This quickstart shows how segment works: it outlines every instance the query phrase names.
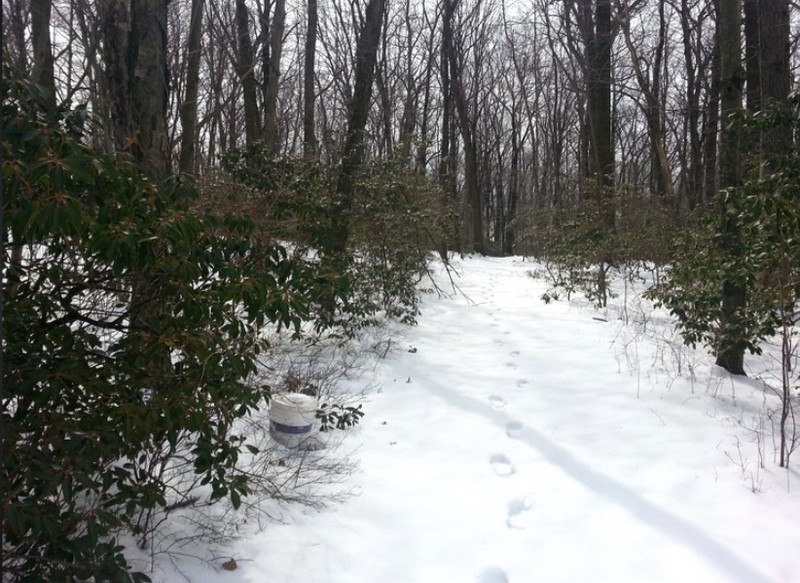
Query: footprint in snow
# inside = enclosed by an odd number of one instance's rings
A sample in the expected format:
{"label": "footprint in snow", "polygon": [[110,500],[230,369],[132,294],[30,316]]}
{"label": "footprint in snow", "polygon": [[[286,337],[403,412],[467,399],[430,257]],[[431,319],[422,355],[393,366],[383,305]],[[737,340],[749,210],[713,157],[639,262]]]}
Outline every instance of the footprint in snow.
{"label": "footprint in snow", "polygon": [[500,453],[495,453],[490,458],[490,463],[494,471],[498,476],[505,477],[509,476],[515,473],[515,469],[508,457]]}
{"label": "footprint in snow", "polygon": [[509,578],[504,570],[498,567],[487,567],[477,579],[478,583],[509,583]]}
{"label": "footprint in snow", "polygon": [[509,356],[514,357],[516,357],[520,355],[520,351],[519,350],[515,350],[511,352],[510,352]]}
{"label": "footprint in snow", "polygon": [[517,385],[518,387],[522,387],[527,385],[529,384],[529,380],[525,379],[521,379],[517,381]]}
{"label": "footprint in snow", "polygon": [[513,369],[515,369],[517,368],[517,364],[514,362],[511,361],[504,363],[505,367]]}
{"label": "footprint in snow", "polygon": [[527,513],[533,508],[533,499],[529,496],[512,499],[507,506],[507,519],[506,523],[509,529],[526,529],[528,522],[528,517]]}
{"label": "footprint in snow", "polygon": [[490,395],[488,399],[491,406],[495,409],[500,410],[504,409],[506,405],[506,401],[501,396],[492,394],[494,395]]}
{"label": "footprint in snow", "polygon": [[498,338],[492,340],[493,344],[498,345],[496,346],[501,346],[505,344],[505,341],[502,340]]}
{"label": "footprint in snow", "polygon": [[522,435],[524,428],[523,423],[516,421],[512,421],[507,423],[506,428],[506,432],[508,437],[513,438],[518,438]]}

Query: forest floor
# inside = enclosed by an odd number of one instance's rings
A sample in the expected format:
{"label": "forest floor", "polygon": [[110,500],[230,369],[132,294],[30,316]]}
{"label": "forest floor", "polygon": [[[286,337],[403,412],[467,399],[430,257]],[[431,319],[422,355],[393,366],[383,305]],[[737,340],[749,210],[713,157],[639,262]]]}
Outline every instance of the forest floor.
{"label": "forest floor", "polygon": [[[537,266],[518,257],[454,259],[454,287],[441,265],[433,276],[445,294],[425,293],[417,327],[392,326],[386,353],[344,383],[344,389],[363,395],[365,416],[357,427],[346,431],[328,454],[358,463],[335,483],[319,486],[347,493],[320,510],[294,503],[274,502],[268,523],[252,524],[210,561],[200,547],[170,560],[157,556],[152,577],[156,582],[237,583],[408,583],[783,582],[800,581],[800,456],[789,471],[777,466],[773,426],[779,399],[761,380],[769,381],[770,351],[757,360],[748,356],[751,378],[734,379],[715,367],[706,353],[683,346],[667,318],[620,282],[609,308],[600,310],[581,300],[542,302],[548,284],[528,276]],[[221,568],[225,557],[234,558],[236,570]]]}

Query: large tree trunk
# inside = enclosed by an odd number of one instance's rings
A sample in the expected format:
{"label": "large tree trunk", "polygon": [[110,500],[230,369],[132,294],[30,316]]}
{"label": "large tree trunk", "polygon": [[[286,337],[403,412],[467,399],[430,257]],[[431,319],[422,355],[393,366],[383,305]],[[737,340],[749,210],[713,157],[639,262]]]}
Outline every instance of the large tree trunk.
{"label": "large tree trunk", "polygon": [[133,130],[130,88],[131,83],[128,58],[130,39],[131,21],[128,3],[124,0],[100,0],[98,7],[100,14],[105,75],[102,84],[105,88],[108,116],[106,120],[107,148],[109,153],[126,150],[131,147],[135,138]]}
{"label": "large tree trunk", "polygon": [[[167,127],[168,87],[167,58],[167,5],[169,0],[131,0],[131,21],[129,73],[131,114],[133,137],[131,151],[143,172],[157,188],[162,186],[171,173]],[[162,320],[163,306],[153,290],[154,281],[139,276],[133,283],[132,304],[132,324],[136,334],[141,334],[149,344],[163,332]],[[164,345],[153,365],[163,371],[169,371],[172,367],[168,348]]]}
{"label": "large tree trunk", "polygon": [[255,63],[250,32],[250,15],[245,0],[236,0],[235,13],[238,47],[237,72],[243,89],[245,120],[245,140],[248,147],[253,145],[261,140],[261,125],[257,102],[256,85],[254,74]]}
{"label": "large tree trunk", "polygon": [[[440,79],[442,95],[442,107],[441,138],[440,142],[438,176],[440,187],[443,194],[443,208],[450,209],[454,205],[456,198],[456,147],[453,98],[450,62],[449,56],[452,49],[453,40],[452,21],[452,3],[443,1],[442,39],[440,51]],[[447,261],[448,249],[448,241],[444,240],[440,242],[438,251],[443,261]]]}
{"label": "large tree trunk", "polygon": [[[742,67],[741,42],[741,0],[719,0],[718,21],[721,75],[721,113],[723,121],[720,148],[720,189],[739,186],[742,182],[741,163],[741,135],[737,123],[731,123],[731,115],[741,109],[745,75]],[[743,375],[744,347],[734,340],[743,333],[740,329],[740,314],[747,304],[746,291],[743,285],[731,279],[723,281],[722,292],[721,331],[724,343],[717,353],[716,364],[737,375]],[[719,241],[721,256],[720,260],[725,262],[737,254],[740,243],[739,227],[733,210],[724,206],[721,210],[721,228]]]}
{"label": "large tree trunk", "polygon": [[179,167],[180,173],[193,173],[196,169],[196,157],[198,101],[202,27],[204,4],[204,0],[192,0],[192,10],[188,43],[188,57],[186,79],[186,90],[183,102],[180,109],[180,117],[182,134]]}
{"label": "large tree trunk", "polygon": [[578,11],[579,25],[585,42],[585,70],[587,94],[587,111],[586,126],[589,150],[587,169],[591,190],[590,195],[598,201],[601,207],[603,226],[606,231],[612,234],[615,230],[615,212],[613,204],[613,193],[615,182],[615,167],[612,122],[611,83],[611,57],[614,38],[614,30],[612,26],[612,9],[610,0],[597,0],[592,15],[592,0],[581,0]]}
{"label": "large tree trunk", "polygon": [[405,51],[405,65],[406,69],[405,84],[406,93],[403,103],[403,111],[400,126],[400,139],[399,156],[405,162],[411,164],[411,149],[414,132],[417,122],[417,117],[419,97],[419,90],[414,73],[414,32],[411,17],[411,0],[405,0],[404,18],[405,30],[407,37]]}
{"label": "large tree trunk", "polygon": [[467,246],[469,251],[483,254],[485,250],[483,226],[483,200],[481,193],[477,145],[475,144],[473,122],[470,118],[467,96],[463,86],[463,82],[458,51],[462,48],[456,46],[455,37],[452,33],[452,17],[458,4],[459,0],[445,0],[445,10],[444,23],[450,28],[449,43],[445,48],[449,67],[452,98],[458,118],[460,132],[464,148],[464,165],[465,179],[464,183],[467,215],[467,227],[468,237]]}
{"label": "large tree trunk", "polygon": [[280,75],[280,63],[282,52],[286,13],[285,6],[285,0],[275,0],[275,9],[270,29],[270,48],[266,74],[265,110],[264,140],[267,147],[274,156],[278,153],[278,137],[279,139],[277,106]]}
{"label": "large tree trunk", "polygon": [[134,155],[144,172],[156,185],[166,179],[170,171],[170,162],[166,122],[168,98],[167,87],[168,82],[166,53],[167,41],[167,0],[132,0],[131,7],[132,18],[130,48],[131,70],[130,87],[132,115],[135,131]]}
{"label": "large tree trunk", "polygon": [[355,79],[352,99],[350,104],[348,127],[337,184],[337,197],[331,213],[332,237],[332,252],[337,255],[343,254],[346,249],[349,236],[350,213],[352,208],[356,173],[363,162],[364,154],[364,131],[366,126],[370,104],[379,44],[383,22],[385,0],[369,0],[366,10],[364,25],[359,36],[356,48]]}
{"label": "large tree trunk", "polygon": [[[790,20],[788,0],[759,0],[759,20],[760,90],[762,107],[774,107],[786,111],[788,107],[788,100],[791,88],[790,49]],[[791,127],[774,127],[761,135],[762,154],[767,157],[785,154],[792,142]]]}
{"label": "large tree trunk", "polygon": [[316,159],[318,147],[315,131],[315,61],[318,23],[317,0],[308,0],[308,11],[307,30],[305,44],[303,92],[303,108],[304,158],[309,161]]}
{"label": "large tree trunk", "polygon": [[50,24],[52,5],[52,0],[31,0],[30,4],[31,20],[31,33],[33,48],[33,70],[32,81],[46,91],[48,104],[54,108],[56,103],[56,92],[54,74],[54,61],[50,33]]}
{"label": "large tree trunk", "polygon": [[686,121],[686,132],[689,136],[689,153],[688,158],[685,162],[685,179],[682,186],[681,202],[680,207],[682,211],[692,211],[702,199],[701,191],[702,183],[702,157],[700,133],[700,90],[697,77],[698,60],[695,56],[697,53],[692,41],[694,27],[688,0],[681,0],[681,19],[683,50],[686,69],[686,91],[688,115]]}

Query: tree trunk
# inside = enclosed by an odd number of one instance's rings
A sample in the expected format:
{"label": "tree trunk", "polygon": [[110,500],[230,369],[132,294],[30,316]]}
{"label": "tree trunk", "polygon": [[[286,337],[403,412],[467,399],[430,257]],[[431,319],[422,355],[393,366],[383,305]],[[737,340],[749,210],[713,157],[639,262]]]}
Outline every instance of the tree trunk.
{"label": "tree trunk", "polygon": [[158,186],[170,173],[170,162],[166,122],[168,101],[167,88],[168,83],[166,54],[167,40],[167,0],[132,0],[131,7],[132,18],[130,47],[131,63],[130,86],[132,117],[135,135],[134,155],[146,175]]}
{"label": "tree trunk", "polygon": [[50,33],[50,24],[52,5],[52,0],[30,0],[31,24],[31,33],[33,48],[33,70],[32,81],[46,91],[47,101],[51,108],[55,108],[56,102],[56,92],[54,74],[54,61]]}
{"label": "tree trunk", "polygon": [[[442,113],[441,138],[439,156],[438,178],[443,195],[444,209],[452,209],[456,199],[456,159],[453,98],[450,61],[449,55],[452,50],[453,39],[452,22],[452,2],[443,1],[442,34],[440,61],[440,68],[442,99]],[[438,251],[443,261],[447,261],[448,247],[448,241],[441,241]]]}
{"label": "tree trunk", "polygon": [[700,124],[700,90],[697,79],[697,62],[695,49],[692,42],[693,25],[688,0],[681,0],[681,20],[683,49],[686,68],[686,93],[688,114],[686,121],[686,127],[689,138],[689,154],[685,172],[685,181],[682,198],[685,203],[680,205],[681,211],[690,211],[696,208],[702,197],[700,193],[702,182],[702,159],[701,142],[699,130]]}
{"label": "tree trunk", "polygon": [[[760,49],[759,14],[759,0],[743,0],[745,43],[746,98],[745,102],[748,110],[755,112],[761,110],[761,81],[759,53]],[[758,143],[754,144],[755,148],[750,148],[749,143],[745,146],[754,153],[757,149]]]}
{"label": "tree trunk", "polygon": [[520,166],[519,161],[522,148],[519,137],[519,132],[516,115],[512,115],[511,139],[512,143],[511,153],[510,172],[508,199],[508,207],[506,221],[503,254],[507,256],[513,255],[515,242],[515,230],[513,224],[517,210],[519,195],[520,173]]}
{"label": "tree trunk", "polygon": [[[790,20],[788,0],[759,0],[759,20],[760,90],[762,107],[773,107],[788,113],[788,100],[791,89],[790,46]],[[792,145],[791,127],[773,127],[761,134],[761,152],[766,158],[785,154]]]}
{"label": "tree trunk", "polygon": [[417,117],[419,97],[419,88],[414,73],[414,27],[411,20],[411,0],[405,0],[404,17],[405,32],[407,36],[405,51],[405,65],[406,69],[405,82],[405,97],[403,103],[403,111],[400,126],[400,135],[399,156],[405,163],[412,164],[411,155],[411,148],[417,121]]}
{"label": "tree trunk", "polygon": [[197,119],[198,111],[199,75],[200,66],[202,26],[204,5],[204,0],[192,0],[192,9],[188,42],[188,57],[186,77],[186,89],[184,99],[180,109],[180,117],[182,134],[179,164],[179,172],[189,174],[194,173],[196,169]]}
{"label": "tree trunk", "polygon": [[245,124],[245,140],[248,147],[253,145],[261,140],[261,126],[257,102],[256,85],[254,74],[255,63],[249,25],[250,16],[245,0],[236,0],[235,13],[238,47],[237,72],[242,86],[244,102]]}
{"label": "tree trunk", "polygon": [[106,127],[108,134],[108,152],[112,153],[129,149],[135,139],[131,114],[132,110],[130,88],[131,83],[128,58],[131,26],[130,14],[126,0],[100,0],[98,9],[101,15],[101,33],[103,41],[103,58],[105,69],[104,86],[106,90],[108,117]]}
{"label": "tree trunk", "polygon": [[[721,89],[720,40],[720,33],[718,25],[715,30],[714,46],[712,55],[710,88],[706,110],[703,153],[704,175],[702,198],[699,202],[704,203],[712,199],[719,187],[718,156],[718,138],[720,122],[720,93]],[[719,0],[713,0],[716,14],[719,14]]]}
{"label": "tree trunk", "polygon": [[603,228],[609,233],[615,232],[615,211],[613,205],[613,193],[615,182],[615,171],[612,120],[611,87],[611,58],[614,36],[612,25],[611,0],[596,0],[594,15],[592,15],[592,0],[581,0],[578,12],[579,24],[585,42],[585,71],[587,94],[587,107],[586,126],[589,150],[587,170],[592,192],[591,196],[597,200],[601,207]]}
{"label": "tree trunk", "polygon": [[[379,103],[379,108],[381,123],[381,137],[377,144],[380,155],[386,156],[390,155],[393,150],[393,141],[392,114],[395,106],[390,99],[389,90],[387,85],[388,81],[388,71],[385,70],[386,64],[385,54],[376,68],[375,79],[375,85],[377,92],[377,100]],[[385,41],[383,45],[385,48]]]}
{"label": "tree trunk", "polygon": [[315,61],[318,23],[317,0],[308,0],[308,10],[307,29],[305,43],[303,90],[303,107],[304,157],[308,162],[317,158],[318,145],[315,133]]}
{"label": "tree trunk", "polygon": [[[720,189],[740,186],[742,180],[741,167],[741,138],[737,123],[731,123],[731,115],[741,109],[745,75],[742,68],[741,41],[741,0],[719,0],[718,21],[721,75],[721,113],[723,121],[720,148]],[[716,364],[737,375],[744,375],[744,349],[736,339],[741,333],[741,312],[747,304],[746,291],[742,284],[727,278],[722,284],[722,305],[720,323],[723,344],[717,351]],[[740,243],[739,227],[734,210],[723,206],[721,210],[721,228],[719,242],[721,256],[720,261],[726,262],[737,254]]]}
{"label": "tree trunk", "polygon": [[[631,40],[629,26],[629,15],[626,14],[622,21],[622,30],[625,43],[628,49],[636,78],[645,100],[643,108],[648,130],[651,146],[652,154],[656,161],[654,171],[655,177],[653,181],[655,194],[665,196],[673,205],[676,201],[676,196],[672,181],[672,174],[666,149],[664,130],[662,122],[662,108],[658,94],[658,64],[661,59],[657,58],[654,67],[654,81],[651,83],[641,65],[641,60]],[[663,13],[661,23],[662,21],[660,38],[663,37]]]}
{"label": "tree trunk", "polygon": [[275,0],[275,9],[270,29],[270,49],[266,75],[264,139],[266,146],[273,155],[278,154],[278,118],[277,107],[280,73],[280,62],[282,52],[286,13],[285,6],[285,0]]}
{"label": "tree trunk", "polygon": [[331,249],[335,255],[342,255],[346,249],[349,236],[350,212],[352,208],[356,173],[363,162],[364,154],[364,133],[368,116],[383,20],[385,0],[369,0],[366,10],[364,24],[356,45],[355,80],[353,94],[349,109],[348,129],[341,162],[337,184],[337,197],[331,213],[332,234]]}
{"label": "tree trunk", "polygon": [[[483,200],[481,194],[477,145],[475,144],[473,122],[470,118],[466,93],[463,86],[462,72],[459,63],[459,57],[454,35],[450,33],[450,44],[446,47],[449,67],[452,96],[456,112],[458,116],[460,132],[464,147],[465,197],[467,205],[467,215],[468,247],[469,251],[484,254],[485,250],[483,227]],[[460,0],[445,0],[445,19],[452,32],[452,16]]]}

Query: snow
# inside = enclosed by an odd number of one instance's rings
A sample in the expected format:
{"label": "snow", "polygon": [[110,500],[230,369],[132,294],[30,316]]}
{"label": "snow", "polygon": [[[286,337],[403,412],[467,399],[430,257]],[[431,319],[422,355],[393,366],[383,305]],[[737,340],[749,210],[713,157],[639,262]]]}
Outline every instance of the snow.
{"label": "snow", "polygon": [[[777,402],[759,381],[732,378],[716,369],[705,353],[684,348],[665,325],[667,318],[629,296],[615,299],[615,308],[599,311],[584,302],[542,302],[547,283],[528,277],[534,265],[519,258],[468,258],[454,261],[458,291],[447,295],[425,294],[418,326],[394,328],[393,351],[350,383],[353,392],[374,387],[366,396],[363,421],[345,435],[342,448],[358,461],[358,470],[344,478],[357,493],[319,511],[294,504],[281,506],[280,519],[231,543],[226,551],[238,567],[230,571],[187,560],[158,567],[153,580],[222,583],[310,583],[733,582],[800,582],[800,483],[797,471],[778,468],[766,413]],[[440,287],[453,290],[441,267],[436,276]]]}

